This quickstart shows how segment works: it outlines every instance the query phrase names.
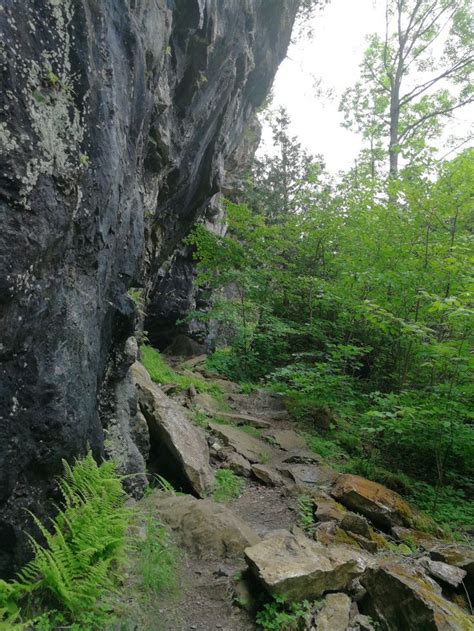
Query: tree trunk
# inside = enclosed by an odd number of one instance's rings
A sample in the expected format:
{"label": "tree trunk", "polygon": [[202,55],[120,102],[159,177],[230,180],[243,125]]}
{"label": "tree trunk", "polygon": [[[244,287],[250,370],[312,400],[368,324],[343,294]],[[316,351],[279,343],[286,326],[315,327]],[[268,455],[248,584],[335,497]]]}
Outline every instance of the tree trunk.
{"label": "tree trunk", "polygon": [[390,120],[389,162],[389,171],[390,177],[395,178],[398,176],[399,142],[399,129],[400,107],[400,79],[402,78],[397,76],[393,85],[391,93]]}

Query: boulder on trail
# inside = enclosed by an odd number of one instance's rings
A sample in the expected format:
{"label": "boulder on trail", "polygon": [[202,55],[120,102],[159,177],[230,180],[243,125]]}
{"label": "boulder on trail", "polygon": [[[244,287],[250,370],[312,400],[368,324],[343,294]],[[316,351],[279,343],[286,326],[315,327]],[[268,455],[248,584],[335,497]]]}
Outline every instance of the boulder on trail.
{"label": "boulder on trail", "polygon": [[259,543],[245,550],[245,557],[251,571],[269,593],[274,596],[280,596],[291,601],[317,598],[326,592],[342,590],[357,576],[363,573],[370,561],[370,556],[343,546],[326,547],[298,533],[294,534],[284,530],[271,533]]}
{"label": "boulder on trail", "polygon": [[316,616],[315,622],[313,627],[315,631],[346,631],[349,625],[352,601],[345,593],[334,593],[326,595],[319,611]]}
{"label": "boulder on trail", "polygon": [[154,496],[148,499],[153,505],[160,520],[171,529],[178,542],[198,558],[232,558],[242,556],[245,548],[256,544],[261,540],[255,531],[223,505],[217,503],[210,499],[199,500],[189,495],[173,496],[158,493]]}
{"label": "boulder on trail", "polygon": [[279,473],[292,480],[298,485],[313,487],[320,489],[330,489],[337,478],[339,474],[332,468],[325,464],[301,464],[281,463],[276,466]]}
{"label": "boulder on trail", "polygon": [[339,502],[351,510],[363,514],[376,525],[389,530],[392,526],[410,526],[416,519],[415,511],[401,496],[382,485],[368,480],[359,476],[344,473],[337,478],[331,490],[331,495]]}
{"label": "boulder on trail", "polygon": [[211,422],[209,426],[213,433],[219,437],[225,445],[231,447],[250,462],[255,463],[259,462],[263,459],[269,459],[275,450],[269,445],[263,441],[235,427]]}
{"label": "boulder on trail", "polygon": [[187,357],[191,358],[195,357],[199,357],[205,354],[205,349],[204,345],[200,344],[193,339],[183,334],[178,334],[173,339],[169,346],[164,350],[164,354],[176,357]]}
{"label": "boulder on trail", "polygon": [[232,394],[228,399],[230,404],[237,409],[245,411],[253,415],[262,415],[273,420],[289,420],[289,415],[286,410],[283,397],[281,395],[263,390],[258,390],[247,394]]}
{"label": "boulder on trail", "polygon": [[363,610],[377,620],[381,631],[470,631],[474,628],[474,619],[453,603],[443,597],[439,585],[423,573],[420,568],[392,560],[383,561],[378,567],[370,567],[359,580],[368,592],[363,601]]}
{"label": "boulder on trail", "polygon": [[303,436],[292,430],[284,429],[277,429],[266,433],[266,436],[270,437],[275,444],[280,448],[286,451],[289,451],[297,449],[304,449],[306,446],[306,442]]}
{"label": "boulder on trail", "polygon": [[274,468],[270,466],[256,463],[256,464],[252,465],[251,470],[255,477],[265,484],[269,486],[274,486],[276,487],[285,485],[285,481],[282,477]]}
{"label": "boulder on trail", "polygon": [[209,464],[209,449],[203,432],[189,421],[181,407],[164,394],[158,385],[153,383],[144,366],[138,362],[134,362],[131,369],[137,389],[140,408],[147,422],[150,434],[151,452],[162,466],[167,468],[173,475],[189,486],[194,493],[201,497],[206,496],[213,486],[214,480],[213,474]]}
{"label": "boulder on trail", "polygon": [[231,470],[237,475],[246,477],[250,477],[252,472],[252,468],[248,460],[247,460],[242,456],[234,451],[227,448],[225,448],[224,455],[225,459],[221,466],[222,468],[226,468]]}

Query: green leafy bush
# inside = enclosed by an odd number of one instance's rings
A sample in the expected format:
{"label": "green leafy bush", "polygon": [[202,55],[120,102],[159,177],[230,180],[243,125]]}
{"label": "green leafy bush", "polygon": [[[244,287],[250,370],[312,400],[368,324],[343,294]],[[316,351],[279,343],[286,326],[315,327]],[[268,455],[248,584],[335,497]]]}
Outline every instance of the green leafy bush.
{"label": "green leafy bush", "polygon": [[325,458],[331,459],[332,458],[339,458],[344,455],[344,453],[340,446],[333,440],[324,438],[315,434],[310,434],[306,433],[304,436],[308,446],[313,452]]}
{"label": "green leafy bush", "polygon": [[4,624],[27,623],[38,622],[43,629],[54,628],[59,622],[74,625],[70,628],[102,628],[111,617],[105,596],[115,587],[120,576],[120,566],[124,556],[126,531],[129,521],[129,512],[124,506],[125,494],[113,462],[105,462],[98,466],[90,453],[84,459],[76,461],[73,467],[64,462],[65,473],[59,484],[63,500],[59,511],[48,529],[35,518],[36,523],[45,541],[44,545],[31,538],[34,555],[34,559],[20,571],[16,580],[9,583],[0,580],[0,609],[3,613]]}

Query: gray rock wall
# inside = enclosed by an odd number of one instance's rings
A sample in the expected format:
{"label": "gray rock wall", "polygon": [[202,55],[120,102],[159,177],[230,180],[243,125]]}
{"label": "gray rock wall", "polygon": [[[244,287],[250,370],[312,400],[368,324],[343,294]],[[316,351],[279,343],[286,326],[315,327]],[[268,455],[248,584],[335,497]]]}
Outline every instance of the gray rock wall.
{"label": "gray rock wall", "polygon": [[[148,290],[145,329],[151,342],[159,348],[165,349],[177,334],[184,334],[193,338],[211,350],[220,342],[225,341],[225,328],[214,319],[206,319],[188,318],[193,311],[208,312],[219,295],[205,286],[201,286],[196,283],[197,267],[194,256],[195,248],[185,242],[180,244],[169,258],[161,267]],[[223,237],[227,230],[224,196],[233,201],[238,202],[244,188],[244,180],[251,168],[254,156],[261,138],[261,127],[256,115],[249,123],[238,145],[225,161],[224,168],[224,177],[221,184],[221,191],[212,198],[201,220],[202,225],[210,232]],[[233,287],[229,287],[224,290],[225,295],[233,296]]]}
{"label": "gray rock wall", "polygon": [[287,48],[298,0],[2,0],[0,7],[0,463],[0,575],[7,576],[24,557],[24,530],[32,529],[25,507],[42,517],[48,509],[47,498],[54,501],[54,476],[61,471],[61,459],[84,453],[89,445],[100,458],[108,428],[116,426],[116,384],[124,378],[129,364],[123,345],[134,330],[135,308],[127,293],[129,286],[153,284],[160,267],[221,187],[224,161],[238,145],[246,125],[269,89],[274,73]]}

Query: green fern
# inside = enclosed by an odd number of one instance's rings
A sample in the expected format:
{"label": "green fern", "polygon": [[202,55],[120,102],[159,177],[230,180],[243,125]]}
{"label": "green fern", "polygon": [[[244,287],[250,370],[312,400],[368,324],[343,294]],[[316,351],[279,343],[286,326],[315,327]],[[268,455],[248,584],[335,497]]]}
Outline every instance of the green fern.
{"label": "green fern", "polygon": [[67,621],[78,623],[93,616],[95,628],[100,628],[106,617],[106,609],[102,598],[116,586],[118,569],[125,550],[125,535],[129,520],[129,512],[124,506],[125,495],[113,462],[106,462],[98,466],[90,453],[84,459],[78,460],[72,468],[64,462],[65,473],[59,484],[63,502],[49,530],[33,515],[34,520],[44,540],[44,546],[31,537],[34,559],[19,572],[16,582],[8,583],[0,582],[0,609],[5,623],[10,623],[12,628],[22,628],[14,626],[20,613],[20,623],[45,613],[43,604],[47,603],[49,612],[64,615]]}

